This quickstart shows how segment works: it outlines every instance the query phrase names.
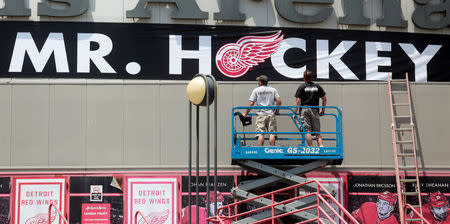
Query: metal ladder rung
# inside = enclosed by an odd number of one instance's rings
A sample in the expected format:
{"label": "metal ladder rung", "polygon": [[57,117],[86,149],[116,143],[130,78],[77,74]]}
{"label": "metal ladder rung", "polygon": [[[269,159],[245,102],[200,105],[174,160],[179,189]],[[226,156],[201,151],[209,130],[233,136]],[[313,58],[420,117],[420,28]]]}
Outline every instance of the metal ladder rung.
{"label": "metal ladder rung", "polygon": [[403,115],[401,116],[394,116],[394,118],[410,118],[409,114],[408,116]]}
{"label": "metal ladder rung", "polygon": [[404,79],[391,79],[390,82],[393,83],[406,83],[406,80]]}
{"label": "metal ladder rung", "polygon": [[397,144],[411,144],[414,142],[411,140],[407,140],[409,141],[397,141]]}
{"label": "metal ladder rung", "polygon": [[405,221],[424,221],[421,219],[417,219],[405,218]]}
{"label": "metal ladder rung", "polygon": [[414,153],[399,153],[396,155],[406,157],[412,156],[411,157],[415,156],[414,155]]}
{"label": "metal ladder rung", "polygon": [[407,103],[397,103],[395,104],[394,102],[393,106],[409,106],[409,104]]}
{"label": "metal ladder rung", "polygon": [[399,181],[407,183],[412,183],[417,181],[417,179],[402,179]]}
{"label": "metal ladder rung", "polygon": [[409,92],[405,91],[391,91],[391,93],[396,94],[406,94]]}
{"label": "metal ladder rung", "polygon": [[412,131],[412,129],[410,128],[396,128],[393,130],[398,131]]}
{"label": "metal ladder rung", "polygon": [[414,169],[417,167],[413,166],[400,166],[397,168],[402,169]]}
{"label": "metal ladder rung", "polygon": [[402,192],[403,195],[408,196],[418,195],[418,192]]}

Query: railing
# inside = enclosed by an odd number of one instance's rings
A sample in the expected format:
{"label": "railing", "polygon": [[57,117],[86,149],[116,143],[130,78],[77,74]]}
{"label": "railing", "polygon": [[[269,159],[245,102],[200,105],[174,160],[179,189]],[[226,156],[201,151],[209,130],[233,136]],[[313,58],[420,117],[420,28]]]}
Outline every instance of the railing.
{"label": "railing", "polygon": [[52,222],[52,208],[54,208],[57,213],[59,218],[63,220],[65,224],[70,224],[66,219],[61,213],[56,206],[52,203],[49,205],[48,214],[48,218],[47,220],[48,224],[51,224]]}
{"label": "railing", "polygon": [[138,220],[138,215],[139,215],[141,216],[143,221],[147,224],[151,224],[150,223],[147,219],[142,213],[141,211],[137,211],[135,214],[134,218],[135,222],[135,224],[138,224],[137,218]]}
{"label": "railing", "polygon": [[419,210],[418,212],[413,206],[409,204],[405,204],[405,206],[406,208],[411,210],[415,216],[416,214],[418,218],[422,220],[420,221],[415,221],[409,223],[419,223],[432,224],[426,220],[422,215]]}
{"label": "railing", "polygon": [[[253,198],[244,200],[227,205],[218,209],[216,214],[220,214],[220,211],[227,209],[229,214],[233,214],[231,209],[238,207],[238,205],[251,202],[260,198],[269,198],[272,200],[272,204],[248,211],[228,216],[217,216],[208,218],[207,221],[215,223],[223,223],[228,220],[233,221],[237,221],[247,217],[253,213],[270,209],[272,215],[270,217],[256,221],[255,224],[271,221],[274,223],[276,219],[288,216],[294,214],[314,209],[317,209],[316,213],[316,217],[310,220],[306,220],[298,223],[307,223],[312,221],[316,221],[319,223],[324,223],[323,216],[329,222],[336,224],[335,220],[327,213],[323,207],[326,207],[341,223],[346,224],[350,223],[359,224],[359,223],[336,199],[327,191],[325,187],[316,180],[312,180],[307,182],[306,182],[257,196]],[[280,202],[275,202],[275,195],[297,189],[305,185],[312,184],[310,183],[317,184],[317,191],[303,195],[294,197]],[[316,197],[317,203],[314,205],[288,212],[282,213],[278,215],[279,211],[276,207],[280,208],[289,203],[295,201],[309,198],[310,197]],[[331,204],[326,201],[329,200],[337,206],[340,212],[336,211],[334,207],[330,205]],[[339,214],[344,213],[345,218]]]}
{"label": "railing", "polygon": [[[232,160],[247,159],[321,159],[317,156],[322,156],[326,159],[343,159],[342,117],[342,112],[341,108],[330,106],[273,106],[269,107],[257,106],[241,106],[232,108]],[[256,110],[263,109],[280,109],[280,114],[276,116],[287,117],[288,121],[293,122],[290,128],[294,131],[259,132],[253,131],[237,131],[237,125],[235,119],[235,112],[248,109]],[[312,108],[317,109],[326,108],[327,112],[322,116],[334,119],[334,130],[317,132],[306,132],[299,116],[295,113],[295,109],[303,109],[305,108]],[[251,135],[258,134],[270,134],[277,135],[277,144],[285,145],[288,144],[288,146],[271,146],[267,147],[253,146],[248,146],[242,143],[248,140],[255,140],[252,135],[250,138],[245,136],[247,134]],[[327,144],[322,148],[306,146],[306,134],[319,134],[323,136],[322,140]],[[268,153],[264,150],[274,148]],[[248,114],[253,117],[255,113]],[[278,127],[284,129],[286,127]]]}

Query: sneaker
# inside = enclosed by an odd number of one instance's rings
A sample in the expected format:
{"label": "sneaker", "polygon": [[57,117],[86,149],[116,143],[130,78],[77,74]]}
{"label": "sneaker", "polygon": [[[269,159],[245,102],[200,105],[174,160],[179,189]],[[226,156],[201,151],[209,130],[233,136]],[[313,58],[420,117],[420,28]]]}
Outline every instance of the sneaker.
{"label": "sneaker", "polygon": [[322,145],[318,146],[321,147],[325,147]]}

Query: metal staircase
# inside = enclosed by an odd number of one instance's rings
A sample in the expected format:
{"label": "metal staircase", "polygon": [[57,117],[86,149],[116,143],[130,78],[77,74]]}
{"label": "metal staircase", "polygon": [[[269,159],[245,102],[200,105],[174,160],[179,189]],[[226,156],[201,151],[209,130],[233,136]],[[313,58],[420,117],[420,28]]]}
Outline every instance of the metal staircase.
{"label": "metal staircase", "polygon": [[[315,161],[299,167],[286,171],[281,170],[261,163],[250,160],[239,161],[239,165],[245,169],[255,171],[263,175],[270,174],[271,176],[255,180],[247,181],[242,183],[237,187],[232,189],[232,195],[237,199],[244,201],[256,207],[270,206],[279,202],[251,193],[252,192],[257,192],[257,190],[267,186],[275,186],[282,181],[294,184],[299,184],[306,183],[310,180],[297,176],[325,166],[329,163],[326,161]],[[273,213],[268,210],[264,212],[255,214],[235,222],[241,224],[254,223],[260,220],[269,218],[275,215],[292,212],[311,205],[300,200],[294,200],[275,207]],[[317,216],[307,211],[303,211],[305,212],[293,213],[292,216],[299,220],[308,220],[317,218]],[[317,186],[313,183],[301,185],[303,188],[309,192],[313,192],[317,191]],[[290,187],[283,189],[279,189],[271,192],[271,199],[274,194],[291,189]],[[335,189],[328,188],[326,189],[334,195],[335,193]]]}
{"label": "metal staircase", "polygon": [[[224,223],[242,224],[253,223],[251,224],[270,223],[320,223],[333,223],[351,223],[358,224],[358,222],[333,196],[327,189],[316,180],[311,180],[306,182],[294,185],[278,190],[260,195],[249,194],[247,199],[219,208],[218,215],[221,210],[229,210],[228,214],[232,214],[232,210],[242,204],[248,203],[260,206],[259,208],[227,216],[217,216],[206,219],[208,222],[226,224]],[[317,190],[300,195],[296,195],[280,202],[275,201],[276,194],[291,191],[297,192],[299,188],[306,186],[313,187]],[[279,220],[288,217],[293,217],[288,221],[284,222]],[[312,198],[307,204],[302,201]],[[336,205],[337,210],[330,204]]]}
{"label": "metal staircase", "polygon": [[[415,126],[413,120],[410,86],[407,72],[404,79],[400,80],[393,80],[388,75],[388,87],[390,103],[391,125],[396,181],[400,219],[402,224],[412,222],[423,222],[424,220],[420,218],[413,219],[406,215],[414,207],[422,215],[422,203],[419,176],[419,171],[417,159],[415,132]],[[412,187],[413,191],[407,191]]]}
{"label": "metal staircase", "polygon": [[[316,180],[307,179],[300,176],[316,169],[324,167],[330,164],[340,164],[343,158],[342,143],[342,112],[340,108],[334,107],[326,107],[330,112],[324,115],[335,122],[333,130],[318,132],[324,137],[325,147],[314,147],[305,145],[305,131],[299,117],[293,112],[296,107],[288,106],[281,106],[275,108],[286,113],[281,113],[278,118],[290,121],[292,125],[291,129],[274,132],[263,132],[263,134],[277,134],[277,146],[258,146],[245,143],[254,139],[253,135],[262,132],[246,131],[237,131],[236,127],[239,123],[234,121],[237,109],[245,109],[249,107],[235,107],[232,111],[233,116],[232,123],[232,163],[240,166],[245,170],[256,173],[264,177],[241,182],[237,187],[232,189],[232,195],[240,201],[218,209],[216,214],[220,214],[220,210],[228,210],[228,216],[217,216],[209,218],[208,221],[214,223],[232,223],[236,224],[263,223],[345,223],[349,220],[358,223],[333,196],[337,191],[330,187],[324,187]],[[285,171],[271,165],[297,165]],[[245,211],[239,213],[237,208],[241,207],[249,205],[254,209],[244,209]],[[281,194],[289,195],[289,199],[285,200],[276,197]],[[273,107],[250,107],[254,109],[276,109]],[[338,211],[331,206],[330,201],[334,204]],[[267,193],[263,193],[267,188],[272,189]],[[243,126],[248,125],[248,121],[245,125],[241,119]]]}

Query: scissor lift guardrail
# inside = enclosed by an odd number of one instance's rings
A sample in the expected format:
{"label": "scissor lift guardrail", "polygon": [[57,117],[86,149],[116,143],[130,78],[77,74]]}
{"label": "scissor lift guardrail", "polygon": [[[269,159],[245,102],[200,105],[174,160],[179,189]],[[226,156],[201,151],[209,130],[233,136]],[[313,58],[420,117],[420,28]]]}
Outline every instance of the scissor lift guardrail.
{"label": "scissor lift guardrail", "polygon": [[[252,106],[253,107],[244,106],[240,107],[234,107],[232,111],[232,160],[234,165],[239,160],[253,160],[278,161],[286,165],[290,163],[297,164],[294,160],[300,161],[309,160],[333,160],[333,164],[340,164],[343,158],[342,125],[342,109],[332,106],[286,106],[274,107]],[[286,116],[290,118],[297,130],[293,131],[262,132],[250,131],[236,131],[235,111],[248,109],[249,108],[254,110],[263,109],[280,109],[280,117]],[[330,117],[334,119],[335,123],[335,130],[330,131],[312,132],[306,132],[300,120],[300,116],[294,113],[295,108],[303,109],[304,108],[326,108],[327,111],[333,111],[324,114],[323,117]],[[254,140],[255,138],[243,137],[246,135],[254,135],[256,134],[271,134],[278,135],[277,142],[287,141],[298,141],[298,144],[286,146],[248,146],[242,144],[244,140]],[[305,136],[307,133],[314,134],[322,134],[324,142],[331,142],[332,146],[318,147],[306,146],[306,140]],[[324,137],[331,134],[331,138]],[[255,116],[255,113],[251,113],[250,116]],[[285,160],[291,160],[286,162]]]}

